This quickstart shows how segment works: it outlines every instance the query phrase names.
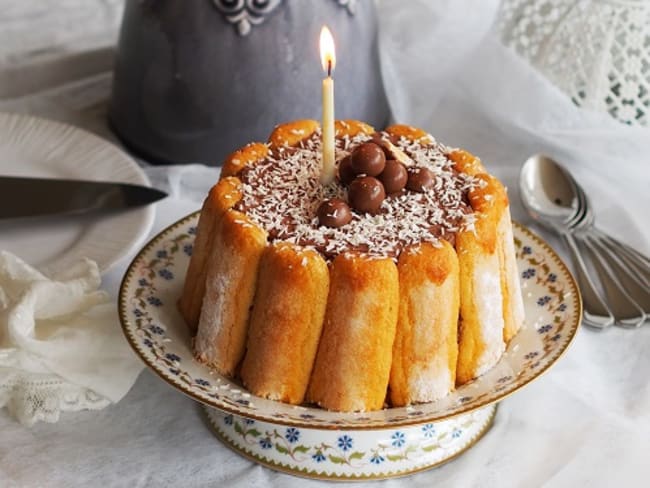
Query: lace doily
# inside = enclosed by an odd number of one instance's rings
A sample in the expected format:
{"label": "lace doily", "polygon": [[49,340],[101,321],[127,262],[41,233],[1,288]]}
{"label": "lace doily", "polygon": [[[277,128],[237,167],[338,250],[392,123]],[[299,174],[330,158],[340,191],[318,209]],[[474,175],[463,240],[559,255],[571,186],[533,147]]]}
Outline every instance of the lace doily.
{"label": "lace doily", "polygon": [[107,399],[86,388],[69,383],[54,375],[42,374],[31,374],[17,371],[0,384],[0,407],[6,406],[10,414],[24,425],[31,426],[39,421],[52,422],[57,422],[61,412],[70,412],[88,409],[97,410],[107,407],[111,402]]}
{"label": "lace doily", "polygon": [[607,112],[620,121],[628,124],[650,126],[650,0],[503,0],[499,27],[503,42],[513,47],[524,57],[544,73],[578,105]]}
{"label": "lace doily", "polygon": [[6,406],[12,416],[25,425],[30,426],[39,421],[56,422],[62,412],[101,409],[122,399],[133,385],[142,367],[115,325],[118,320],[117,311],[108,293],[99,289],[101,279],[97,263],[84,258],[49,278],[18,257],[0,249],[0,408]]}

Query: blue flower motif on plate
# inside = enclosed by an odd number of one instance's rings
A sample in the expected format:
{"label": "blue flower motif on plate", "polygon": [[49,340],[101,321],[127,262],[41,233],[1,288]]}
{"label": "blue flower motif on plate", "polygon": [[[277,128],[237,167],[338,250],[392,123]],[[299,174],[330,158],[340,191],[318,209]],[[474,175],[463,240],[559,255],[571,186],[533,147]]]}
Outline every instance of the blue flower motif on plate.
{"label": "blue flower motif on plate", "polygon": [[226,415],[224,418],[224,423],[227,425],[232,425],[233,423],[233,415]]}
{"label": "blue flower motif on plate", "polygon": [[159,276],[165,279],[166,280],[172,280],[174,277],[173,273],[166,268],[163,268],[158,271]]}
{"label": "blue flower motif on plate", "polygon": [[293,427],[291,427],[286,430],[285,434],[285,438],[291,443],[293,443],[297,442],[300,436],[300,431]]}
{"label": "blue flower motif on plate", "polygon": [[167,251],[163,249],[164,250],[158,250],[156,253],[156,257],[157,257],[161,259],[166,258],[168,254],[167,255]]}
{"label": "blue flower motif on plate", "polygon": [[314,454],[312,455],[312,459],[318,463],[325,461],[326,459],[323,453],[319,450]]}
{"label": "blue flower motif on plate", "polygon": [[353,443],[353,439],[349,436],[346,434],[344,435],[339,437],[337,443],[338,447],[344,451],[346,451],[352,448]]}
{"label": "blue flower motif on plate", "polygon": [[193,235],[195,235],[197,231],[197,227],[195,226],[191,226],[188,230],[188,234]]}
{"label": "blue flower motif on plate", "polygon": [[204,379],[200,378],[199,378],[195,380],[195,383],[202,386],[210,386],[210,382]]}
{"label": "blue flower motif on plate", "polygon": [[540,306],[544,306],[550,302],[551,301],[551,297],[547,295],[544,296],[539,298],[536,303]]}
{"label": "blue flower motif on plate", "polygon": [[144,278],[142,278],[138,280],[138,284],[143,287],[149,286],[149,282]]}
{"label": "blue flower motif on plate", "polygon": [[378,465],[385,461],[385,458],[377,453],[374,453],[370,460],[371,463]]}
{"label": "blue flower motif on plate", "polygon": [[429,423],[422,426],[422,432],[425,438],[432,438],[435,433],[435,427],[433,423]]}
{"label": "blue flower motif on plate", "polygon": [[150,296],[147,298],[147,302],[151,305],[157,307],[159,307],[163,305],[163,301],[158,298],[154,296]]}
{"label": "blue flower motif on plate", "polygon": [[458,428],[454,428],[454,429],[452,432],[452,438],[457,438],[461,436],[462,432],[462,430]]}
{"label": "blue flower motif on plate", "polygon": [[259,440],[259,442],[260,446],[264,449],[269,449],[272,447],[272,443],[269,437],[265,437]]}
{"label": "blue flower motif on plate", "polygon": [[164,334],[164,329],[157,325],[151,325],[149,328],[150,331],[154,334],[160,335]]}
{"label": "blue flower motif on plate", "polygon": [[522,277],[525,279],[529,279],[535,276],[536,272],[536,270],[532,268],[529,268],[522,272]]}
{"label": "blue flower motif on plate", "polygon": [[532,252],[532,250],[530,246],[524,246],[522,249],[523,256],[524,255],[530,255]]}
{"label": "blue flower motif on plate", "polygon": [[391,435],[392,445],[395,447],[402,447],[405,443],[405,437],[404,433],[400,431],[396,431]]}
{"label": "blue flower motif on plate", "polygon": [[180,362],[181,360],[181,358],[177,355],[173,353],[168,353],[164,356],[170,361],[176,362]]}
{"label": "blue flower motif on plate", "polygon": [[551,324],[547,324],[542,326],[538,329],[538,333],[542,334],[545,333],[546,333],[552,329],[552,325]]}
{"label": "blue flower motif on plate", "polygon": [[183,251],[186,255],[191,257],[192,255],[193,249],[193,245],[191,244],[187,244],[183,246]]}

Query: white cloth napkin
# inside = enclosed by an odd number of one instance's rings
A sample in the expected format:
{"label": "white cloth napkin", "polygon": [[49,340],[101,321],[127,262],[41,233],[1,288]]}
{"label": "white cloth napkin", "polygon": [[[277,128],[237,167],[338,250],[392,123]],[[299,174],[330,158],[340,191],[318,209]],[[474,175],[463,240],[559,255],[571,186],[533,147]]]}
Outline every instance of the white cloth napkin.
{"label": "white cloth napkin", "polygon": [[25,425],[32,425],[38,421],[57,422],[60,412],[104,408],[112,402],[117,402],[128,392],[142,369],[142,364],[134,355],[120,332],[116,306],[107,293],[98,289],[101,281],[97,264],[87,258],[50,279],[11,253],[0,251],[0,407],[6,406],[14,417]]}

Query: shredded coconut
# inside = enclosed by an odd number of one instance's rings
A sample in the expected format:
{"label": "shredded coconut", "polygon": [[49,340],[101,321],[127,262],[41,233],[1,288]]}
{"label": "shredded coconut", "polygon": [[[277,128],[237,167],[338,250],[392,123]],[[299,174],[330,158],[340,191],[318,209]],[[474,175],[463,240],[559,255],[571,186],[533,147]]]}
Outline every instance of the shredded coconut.
{"label": "shredded coconut", "polygon": [[[280,147],[260,162],[244,169],[241,174],[243,196],[236,208],[246,213],[251,220],[268,232],[270,241],[284,241],[319,250],[328,260],[345,251],[360,251],[372,257],[391,257],[395,260],[403,248],[423,242],[438,244],[441,238],[453,242],[457,231],[474,229],[475,216],[467,200],[467,192],[481,183],[480,179],[456,171],[447,155],[451,150],[432,138],[421,143],[402,138],[393,143],[409,156],[411,167],[426,167],[435,174],[435,182],[433,187],[421,193],[407,191],[387,197],[376,215],[362,214],[355,211],[351,222],[339,228],[319,226],[316,214],[318,207],[324,200],[335,197],[347,200],[347,189],[336,180],[324,187],[319,180],[321,164],[320,134],[316,133],[295,147]],[[354,137],[345,136],[337,139],[336,152],[337,163],[357,146],[372,137],[362,134]]]}

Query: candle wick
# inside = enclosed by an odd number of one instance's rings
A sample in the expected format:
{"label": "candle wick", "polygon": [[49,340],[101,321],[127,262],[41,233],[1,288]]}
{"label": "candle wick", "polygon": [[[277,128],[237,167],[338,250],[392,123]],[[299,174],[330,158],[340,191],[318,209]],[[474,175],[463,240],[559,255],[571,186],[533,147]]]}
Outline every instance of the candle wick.
{"label": "candle wick", "polygon": [[332,65],[332,59],[328,60],[328,64],[327,73],[328,77],[331,77]]}

